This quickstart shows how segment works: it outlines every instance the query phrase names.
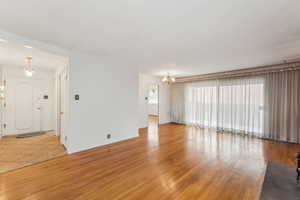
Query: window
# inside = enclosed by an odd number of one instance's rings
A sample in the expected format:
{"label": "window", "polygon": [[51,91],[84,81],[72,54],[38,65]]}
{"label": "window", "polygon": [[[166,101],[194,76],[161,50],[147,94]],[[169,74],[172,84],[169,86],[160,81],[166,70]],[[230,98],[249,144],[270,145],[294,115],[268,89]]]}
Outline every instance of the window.
{"label": "window", "polygon": [[148,99],[148,104],[158,104],[158,87],[156,84],[155,86],[151,86],[149,90]]}

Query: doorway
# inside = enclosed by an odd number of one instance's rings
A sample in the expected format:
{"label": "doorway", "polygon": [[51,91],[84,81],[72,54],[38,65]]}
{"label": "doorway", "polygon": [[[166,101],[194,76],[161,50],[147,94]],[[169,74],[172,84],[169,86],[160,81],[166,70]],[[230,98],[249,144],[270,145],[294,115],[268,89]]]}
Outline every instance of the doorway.
{"label": "doorway", "polygon": [[148,106],[147,104],[148,112],[148,131],[149,133],[153,132],[157,132],[159,123],[159,85],[155,84],[151,84],[149,87],[148,92]]}
{"label": "doorway", "polygon": [[60,138],[61,145],[62,143],[66,149],[68,145],[67,143],[68,141],[67,128],[67,123],[68,117],[67,119],[68,107],[68,101],[67,97],[68,85],[68,71],[66,67],[65,69],[64,69],[57,74],[57,113],[56,117],[57,125],[56,130],[57,128],[57,134]]}
{"label": "doorway", "polygon": [[10,41],[0,46],[0,50],[4,53],[0,58],[0,93],[0,113],[1,117],[0,150],[0,173],[41,162],[67,154],[67,148],[68,108],[69,82],[68,78],[69,68],[69,58],[65,56],[56,54],[38,49],[33,47],[29,49],[12,41]]}

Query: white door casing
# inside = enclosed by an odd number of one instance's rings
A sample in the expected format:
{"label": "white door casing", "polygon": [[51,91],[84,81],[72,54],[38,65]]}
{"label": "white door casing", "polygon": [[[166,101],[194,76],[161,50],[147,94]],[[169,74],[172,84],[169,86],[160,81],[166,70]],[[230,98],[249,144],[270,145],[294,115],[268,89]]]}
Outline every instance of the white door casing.
{"label": "white door casing", "polygon": [[66,129],[66,114],[67,110],[66,108],[67,104],[66,102],[67,78],[67,74],[66,70],[65,70],[61,72],[59,76],[59,103],[58,101],[59,109],[59,127],[60,137],[61,143],[65,146],[67,146],[66,142],[67,138]]}

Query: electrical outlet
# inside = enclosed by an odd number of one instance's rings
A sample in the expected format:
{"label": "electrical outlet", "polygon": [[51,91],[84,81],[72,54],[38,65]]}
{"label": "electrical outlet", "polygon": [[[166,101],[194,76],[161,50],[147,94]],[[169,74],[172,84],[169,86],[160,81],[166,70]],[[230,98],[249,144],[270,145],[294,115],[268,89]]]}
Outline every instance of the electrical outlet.
{"label": "electrical outlet", "polygon": [[107,139],[110,139],[111,138],[111,134],[107,134]]}

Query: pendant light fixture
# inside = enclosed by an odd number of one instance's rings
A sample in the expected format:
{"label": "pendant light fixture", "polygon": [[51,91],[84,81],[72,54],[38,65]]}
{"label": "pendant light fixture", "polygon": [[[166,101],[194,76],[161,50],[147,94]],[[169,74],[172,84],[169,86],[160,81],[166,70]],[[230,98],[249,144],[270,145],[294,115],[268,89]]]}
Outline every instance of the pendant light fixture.
{"label": "pendant light fixture", "polygon": [[32,56],[27,56],[26,58],[28,63],[24,70],[26,75],[26,76],[31,77],[33,76],[34,72],[33,68],[32,67]]}
{"label": "pendant light fixture", "polygon": [[162,80],[164,82],[168,84],[170,84],[174,82],[175,82],[175,77],[171,77],[169,72],[168,71],[167,75],[164,76]]}

